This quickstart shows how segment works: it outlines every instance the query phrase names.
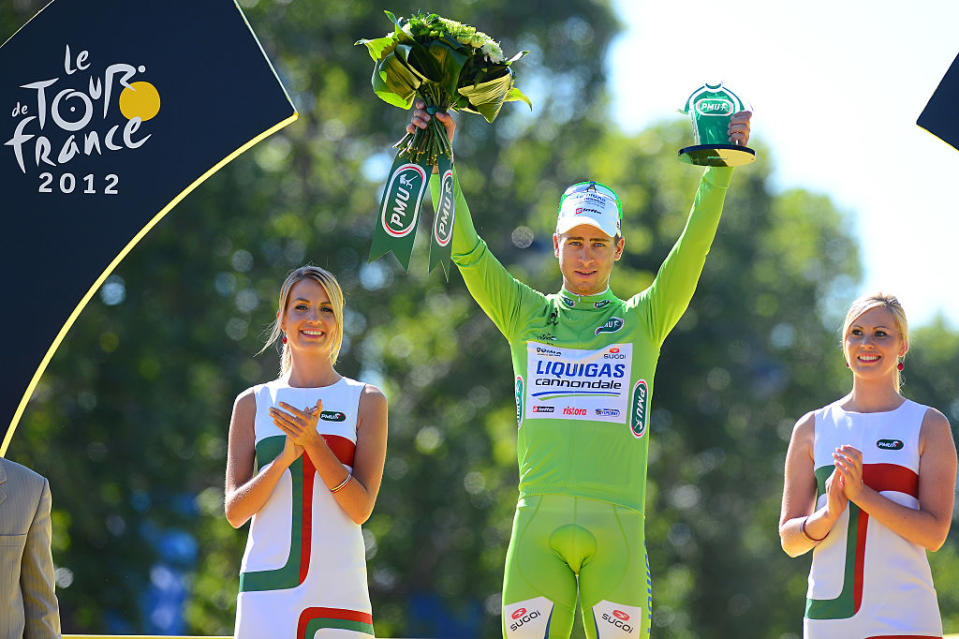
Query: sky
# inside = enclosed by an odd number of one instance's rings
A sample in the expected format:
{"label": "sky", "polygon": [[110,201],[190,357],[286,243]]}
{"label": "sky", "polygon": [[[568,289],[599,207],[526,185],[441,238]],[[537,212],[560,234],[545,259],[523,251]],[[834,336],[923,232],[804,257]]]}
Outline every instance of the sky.
{"label": "sky", "polygon": [[852,235],[858,239],[864,275],[858,293],[880,290],[899,296],[913,327],[927,324],[940,313],[952,327],[959,327],[959,220],[957,203],[951,201],[950,185],[959,185],[959,152],[914,123],[959,51],[959,1],[915,0],[909,3],[880,0],[782,2],[778,0],[685,0],[679,1],[613,0],[625,30],[614,42],[608,58],[615,120],[630,133],[665,119],[685,118],[678,111],[689,94],[704,83],[722,81],[754,108],[750,140],[760,141],[772,153],[773,189],[802,188],[829,196],[850,222]]}

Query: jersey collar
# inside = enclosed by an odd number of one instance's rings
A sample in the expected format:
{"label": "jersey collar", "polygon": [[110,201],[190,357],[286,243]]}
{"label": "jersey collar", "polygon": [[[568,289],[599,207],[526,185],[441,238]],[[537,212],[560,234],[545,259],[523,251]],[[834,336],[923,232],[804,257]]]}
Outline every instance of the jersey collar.
{"label": "jersey collar", "polygon": [[609,306],[613,301],[617,299],[608,286],[605,291],[592,295],[580,295],[573,293],[562,287],[558,295],[559,298],[564,307],[574,309],[598,310]]}

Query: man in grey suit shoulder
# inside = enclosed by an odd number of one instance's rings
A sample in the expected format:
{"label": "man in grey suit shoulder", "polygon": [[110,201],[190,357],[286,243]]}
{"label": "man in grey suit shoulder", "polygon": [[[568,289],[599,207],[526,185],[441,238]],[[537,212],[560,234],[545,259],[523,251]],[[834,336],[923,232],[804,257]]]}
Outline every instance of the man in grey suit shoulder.
{"label": "man in grey suit shoulder", "polygon": [[58,603],[55,593],[54,570],[51,549],[51,496],[48,479],[21,465],[0,457],[0,639],[36,639],[61,638]]}

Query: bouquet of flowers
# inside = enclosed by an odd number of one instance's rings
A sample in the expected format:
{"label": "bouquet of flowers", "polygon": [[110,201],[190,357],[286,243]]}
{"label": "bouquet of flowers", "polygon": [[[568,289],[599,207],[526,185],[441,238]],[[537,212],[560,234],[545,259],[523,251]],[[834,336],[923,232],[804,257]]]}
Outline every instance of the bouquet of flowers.
{"label": "bouquet of flowers", "polygon": [[[511,64],[525,55],[525,50],[506,60],[498,42],[474,27],[433,14],[415,14],[408,18],[398,18],[386,10],[386,15],[394,23],[394,30],[384,37],[356,41],[366,46],[374,62],[372,81],[374,93],[388,103],[408,111],[418,97],[425,102],[427,112],[460,111],[482,115],[489,123],[496,118],[504,102],[520,100],[532,106],[528,98],[515,86]],[[405,136],[394,145],[398,150],[385,190],[371,258],[378,257],[392,250],[407,268],[412,249],[413,233],[420,204],[433,166],[438,166],[442,176],[440,198],[437,203],[429,270],[439,261],[446,267],[453,220],[452,191],[452,151],[444,126],[433,117],[425,129]],[[434,248],[446,249],[446,259],[434,260]]]}

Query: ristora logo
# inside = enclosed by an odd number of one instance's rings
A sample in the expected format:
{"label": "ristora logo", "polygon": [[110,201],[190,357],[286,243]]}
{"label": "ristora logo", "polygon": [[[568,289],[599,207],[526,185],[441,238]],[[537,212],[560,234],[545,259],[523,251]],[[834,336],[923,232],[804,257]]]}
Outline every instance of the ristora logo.
{"label": "ristora logo", "polygon": [[436,218],[434,226],[434,240],[440,247],[445,247],[450,243],[453,230],[453,199],[454,195],[453,190],[453,175],[452,170],[447,170],[443,175],[441,183],[441,194],[436,213]]}
{"label": "ristora logo", "polygon": [[346,416],[345,413],[338,411],[322,411],[320,415],[320,419],[324,421],[337,422],[342,422],[346,420]]}
{"label": "ristora logo", "polygon": [[630,426],[631,431],[637,439],[643,437],[647,429],[648,417],[648,386],[646,380],[640,379],[635,384],[632,392]]}
{"label": "ristora logo", "polygon": [[[24,96],[15,103],[11,115],[15,122],[10,137],[4,143],[13,154],[22,174],[37,173],[37,192],[117,195],[122,186],[117,173],[74,175],[68,168],[71,161],[82,156],[102,156],[116,152],[139,149],[152,137],[142,125],[159,114],[161,103],[159,90],[147,80],[133,80],[139,75],[147,74],[147,67],[122,61],[100,62],[87,48],[74,53],[69,45],[65,45],[62,69],[53,70],[47,76],[18,85]],[[50,169],[58,169],[57,175]]]}
{"label": "ristora logo", "polygon": [[723,98],[705,98],[696,103],[695,107],[697,112],[702,115],[709,116],[726,116],[732,114],[733,110],[733,105],[731,101]]}
{"label": "ristora logo", "polygon": [[900,450],[904,447],[904,443],[900,440],[894,439],[881,439],[876,442],[877,447],[881,449],[888,450]]}
{"label": "ristora logo", "polygon": [[400,238],[408,235],[415,229],[420,204],[426,185],[426,172],[422,167],[416,164],[407,163],[398,168],[387,185],[381,217],[382,228],[392,237]]}
{"label": "ristora logo", "polygon": [[603,324],[594,330],[594,335],[598,336],[603,333],[615,333],[624,327],[624,319],[616,317],[612,317]]}

